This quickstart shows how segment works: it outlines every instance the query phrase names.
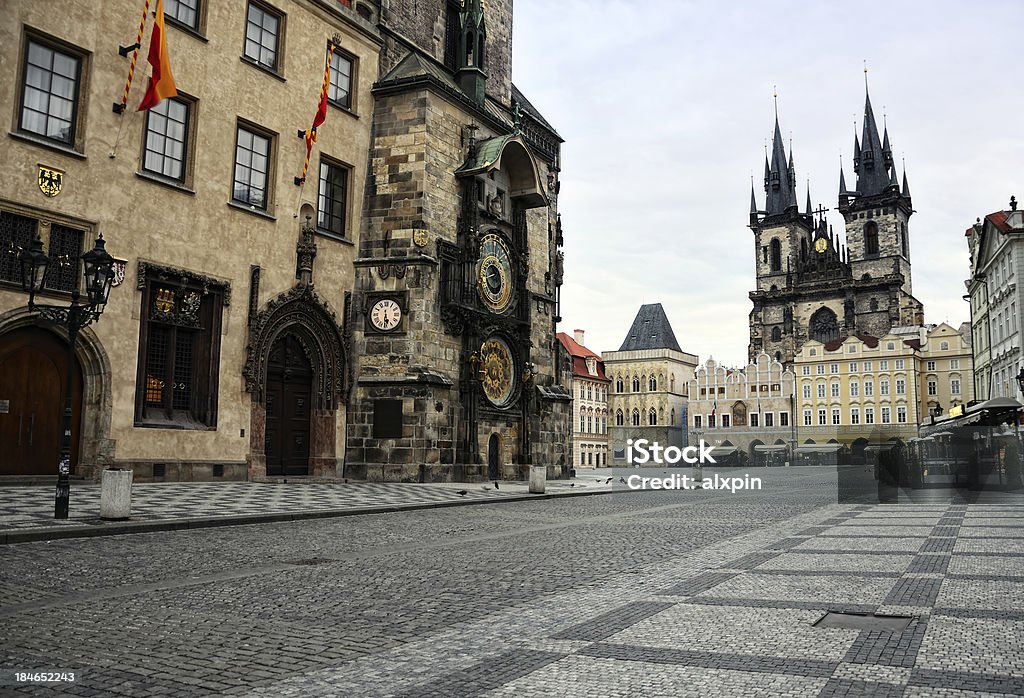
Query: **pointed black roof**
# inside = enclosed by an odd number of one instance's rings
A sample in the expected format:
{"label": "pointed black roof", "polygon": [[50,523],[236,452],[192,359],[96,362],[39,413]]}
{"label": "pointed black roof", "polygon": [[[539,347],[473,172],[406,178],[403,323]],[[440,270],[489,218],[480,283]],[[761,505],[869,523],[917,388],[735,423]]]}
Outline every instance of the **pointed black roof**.
{"label": "pointed black roof", "polygon": [[773,215],[783,213],[789,208],[798,206],[795,188],[795,171],[791,152],[788,165],[777,114],[776,115],[770,167],[765,187],[766,191],[766,211],[768,215]]}
{"label": "pointed black roof", "polygon": [[662,305],[657,303],[642,305],[625,339],[618,351],[630,351],[650,349],[669,349],[682,352]]}
{"label": "pointed black roof", "polygon": [[903,179],[902,188],[902,196],[909,199],[911,195],[909,187],[907,174],[906,170],[906,166],[904,165]]}
{"label": "pointed black roof", "polygon": [[860,196],[869,196],[883,193],[890,185],[889,165],[891,161],[891,153],[888,146],[887,130],[885,146],[880,137],[870,100],[870,96],[865,86],[865,103],[863,129],[859,144],[855,141],[855,168],[858,173],[856,191]]}

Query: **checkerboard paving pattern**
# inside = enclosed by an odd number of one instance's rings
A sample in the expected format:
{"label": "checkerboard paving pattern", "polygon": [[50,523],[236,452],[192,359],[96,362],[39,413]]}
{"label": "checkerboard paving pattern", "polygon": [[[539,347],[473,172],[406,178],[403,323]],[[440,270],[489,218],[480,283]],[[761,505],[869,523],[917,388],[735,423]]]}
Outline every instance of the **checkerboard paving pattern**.
{"label": "checkerboard paving pattern", "polygon": [[[137,483],[132,486],[131,521],[157,521],[287,513],[345,510],[387,506],[456,503],[471,500],[493,500],[515,495],[527,495],[526,483],[502,482],[497,490],[489,483],[450,483],[436,484],[363,482],[341,483],[278,483],[224,482],[220,483]],[[54,488],[49,486],[8,487],[0,488],[0,532],[50,527],[85,526],[101,526],[105,523],[99,518],[100,488],[98,484],[72,482],[69,520],[58,521],[53,518]],[[602,484],[576,482],[573,491],[598,490]],[[570,483],[554,482],[547,485],[548,491],[567,491]]]}
{"label": "checkerboard paving pattern", "polygon": [[[702,560],[673,560],[654,565],[642,584],[625,576],[619,582],[519,609],[500,619],[438,634],[430,640],[330,670],[299,676],[253,695],[297,696],[330,693],[371,696],[375,679],[394,696],[648,696],[1004,696],[1024,693],[1024,505],[971,506],[955,505],[834,506],[701,550]],[[828,610],[911,616],[903,631],[814,627]],[[430,676],[430,662],[466,657],[454,674],[443,677]],[[480,660],[480,646],[495,648],[488,658]]]}

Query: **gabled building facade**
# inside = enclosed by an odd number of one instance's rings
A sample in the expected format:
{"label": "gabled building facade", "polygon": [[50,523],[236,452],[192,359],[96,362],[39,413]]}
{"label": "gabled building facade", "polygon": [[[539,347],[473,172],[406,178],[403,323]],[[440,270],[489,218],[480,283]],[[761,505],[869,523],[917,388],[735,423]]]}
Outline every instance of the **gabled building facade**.
{"label": "gabled building facade", "polygon": [[823,343],[856,333],[881,335],[894,326],[923,323],[923,307],[912,295],[908,221],[913,212],[906,172],[899,184],[887,128],[880,138],[869,97],[866,93],[862,136],[855,138],[853,158],[856,186],[849,190],[842,168],[840,173],[838,209],[845,219],[846,244],[828,227],[823,209],[813,210],[809,190],[803,212],[799,207],[793,149],[786,155],[777,113],[770,161],[766,154],[764,173],[765,207],[760,209],[752,186],[749,225],[754,234],[756,289],[749,294],[752,303],[748,357],[752,362],[761,351],[783,363],[789,364],[804,343],[811,338]]}
{"label": "gabled building facade", "polygon": [[608,466],[608,390],[610,381],[605,372],[603,358],[584,346],[584,330],[576,329],[572,337],[565,333],[558,333],[557,337],[572,362],[572,375],[570,391],[573,397],[571,462],[576,466]]}
{"label": "gabled building facade", "polygon": [[609,447],[612,453],[611,465],[623,465],[626,461],[627,439],[645,439],[667,446],[686,446],[687,388],[693,378],[697,363],[697,356],[682,351],[661,303],[642,305],[626,337],[618,350],[603,352],[606,373],[611,381],[608,404],[610,424],[609,429]]}
{"label": "gabled building facade", "polygon": [[975,372],[974,388],[979,400],[1000,397],[1022,399],[1016,378],[1024,362],[1021,355],[1021,315],[1024,311],[1024,287],[1018,283],[1020,273],[1024,268],[1024,212],[1020,211],[1015,197],[1011,197],[1008,210],[991,213],[966,231],[970,251],[971,277],[965,282],[971,306],[972,343]]}
{"label": "gabled building facade", "polygon": [[781,466],[787,462],[796,436],[793,414],[795,389],[793,372],[763,352],[744,369],[730,369],[717,364],[712,357],[698,367],[688,389],[688,419],[689,442],[694,443],[703,440],[714,447],[713,456],[722,463]]}

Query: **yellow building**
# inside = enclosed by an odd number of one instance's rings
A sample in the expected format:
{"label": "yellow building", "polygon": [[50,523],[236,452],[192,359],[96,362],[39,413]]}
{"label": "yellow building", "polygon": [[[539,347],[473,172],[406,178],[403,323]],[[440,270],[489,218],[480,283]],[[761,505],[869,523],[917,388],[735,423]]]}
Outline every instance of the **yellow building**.
{"label": "yellow building", "polygon": [[856,455],[871,443],[880,443],[894,438],[907,439],[916,437],[919,425],[930,420],[940,406],[944,411],[973,399],[970,343],[963,333],[944,323],[929,327],[895,327],[890,333],[878,338],[865,335],[848,337],[826,344],[810,339],[796,354],[793,366],[797,385],[796,404],[797,463],[801,455],[829,453],[844,447]]}
{"label": "yellow building", "polygon": [[[166,46],[178,93],[147,112],[136,111],[151,72],[146,59],[155,18],[149,13],[125,110],[118,114],[131,57],[117,47],[134,42],[143,3],[131,0],[54,4],[14,0],[0,4],[0,109],[9,119],[0,142],[4,174],[0,182],[0,389],[7,411],[0,411],[0,475],[55,474],[63,377],[67,374],[66,329],[41,321],[27,309],[17,254],[39,235],[53,262],[41,302],[64,306],[80,281],[77,259],[101,233],[117,263],[118,281],[103,315],[79,334],[76,359],[73,473],[92,478],[105,466],[133,467],[136,479],[242,479],[267,475],[334,475],[344,456],[349,325],[347,303],[358,242],[378,57],[381,43],[373,5],[303,0],[216,3],[164,0]],[[307,149],[298,131],[310,127],[319,102],[331,37],[340,39],[331,59],[326,121],[318,130],[305,183],[297,184]]]}

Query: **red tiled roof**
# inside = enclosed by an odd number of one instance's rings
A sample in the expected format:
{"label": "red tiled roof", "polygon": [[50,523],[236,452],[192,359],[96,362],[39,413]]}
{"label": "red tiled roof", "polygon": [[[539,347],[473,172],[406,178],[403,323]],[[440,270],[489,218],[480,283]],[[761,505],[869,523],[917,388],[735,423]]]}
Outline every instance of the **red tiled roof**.
{"label": "red tiled roof", "polygon": [[[857,334],[853,335],[868,347],[873,348],[877,347],[879,341],[877,337],[865,334]],[[847,336],[824,344],[824,349],[830,352],[838,350],[849,337]]]}
{"label": "red tiled roof", "polygon": [[[573,373],[577,376],[589,379],[610,382],[605,373],[601,356],[576,342],[574,338],[565,333],[557,333],[556,337],[573,359]],[[586,358],[594,358],[597,362],[597,376],[592,375],[587,369]]]}
{"label": "red tiled roof", "polygon": [[908,346],[914,349],[921,349],[922,345],[920,339],[911,339],[907,340],[904,340],[903,343]]}
{"label": "red tiled roof", "polygon": [[986,216],[986,220],[990,221],[999,231],[1004,233],[1010,231],[1012,227],[1007,222],[1007,213],[1003,211],[998,211]]}

